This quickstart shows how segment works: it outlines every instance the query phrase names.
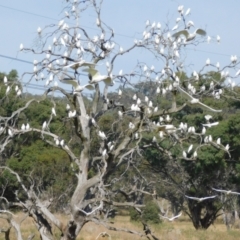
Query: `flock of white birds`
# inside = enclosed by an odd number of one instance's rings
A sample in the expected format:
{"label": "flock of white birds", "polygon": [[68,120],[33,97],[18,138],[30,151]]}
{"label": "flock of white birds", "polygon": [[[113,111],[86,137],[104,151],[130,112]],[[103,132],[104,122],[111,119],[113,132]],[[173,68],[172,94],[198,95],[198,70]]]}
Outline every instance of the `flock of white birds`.
{"label": "flock of white birds", "polygon": [[[50,85],[56,76],[61,83],[72,85],[73,90],[73,94],[79,94],[86,89],[94,91],[96,84],[103,82],[107,86],[112,86],[114,83],[114,78],[124,76],[123,70],[120,70],[119,74],[113,75],[112,71],[113,67],[112,63],[106,62],[106,65],[108,74],[102,74],[97,69],[98,65],[93,62],[85,61],[82,57],[85,52],[84,48],[88,47],[88,51],[95,53],[97,44],[104,42],[104,48],[109,52],[116,51],[116,45],[113,41],[105,40],[105,34],[103,33],[99,36],[95,36],[88,42],[87,46],[83,45],[80,33],[75,36],[75,46],[78,59],[69,64],[69,52],[66,50],[61,58],[57,58],[53,62],[52,55],[54,47],[60,47],[64,48],[71,47],[70,37],[67,33],[69,26],[63,19],[58,24],[58,29],[66,33],[59,36],[53,36],[53,46],[49,46],[44,60],[40,65],[38,61],[34,60],[33,74],[37,80],[42,79],[46,79],[46,85]],[[152,43],[157,53],[166,58],[168,53],[171,57],[171,65],[181,67],[180,54],[180,47],[189,44],[198,37],[205,37],[207,34],[205,30],[198,28],[193,31],[189,30],[194,27],[193,21],[186,22],[186,17],[190,15],[190,8],[184,14],[184,8],[182,5],[177,8],[180,15],[176,20],[176,24],[172,29],[173,35],[169,32],[163,36],[161,31],[162,25],[159,23],[147,21],[145,29],[142,39],[134,41],[135,46],[147,46]],[[198,90],[192,83],[197,82],[200,77],[200,72],[193,71],[191,79],[188,84],[187,89],[183,87],[179,78],[167,64],[161,71],[156,74],[156,83],[159,83],[156,89],[156,94],[160,94],[164,96],[169,92],[175,91],[179,94],[187,99],[189,104],[198,106],[207,111],[218,113],[223,110],[213,108],[201,102],[199,96],[206,91],[206,86],[202,85]],[[170,134],[179,133],[177,132],[195,135],[203,137],[205,144],[215,144],[225,151],[229,152],[229,144],[224,146],[221,142],[221,138],[214,140],[211,135],[206,135],[207,129],[218,125],[219,122],[210,121],[213,117],[210,115],[205,115],[206,123],[202,123],[202,133],[197,133],[194,126],[190,126],[186,123],[181,122],[178,127],[173,126],[171,115],[167,114],[159,117],[159,122],[153,122],[153,129],[157,130],[161,140]],[[132,96],[132,103],[126,112],[118,110],[118,114],[120,121],[124,115],[132,112],[135,116],[142,111],[142,105],[146,110],[146,116],[150,116],[159,111],[158,106],[154,106],[150,96],[140,98],[137,93]],[[82,86],[79,81],[68,72],[69,69],[76,72],[80,69],[83,72],[88,73],[89,83]],[[197,149],[194,149],[194,145],[190,144],[182,153],[182,158],[186,160],[193,160],[197,159]],[[222,89],[215,90],[216,82],[212,81],[208,90],[215,99],[220,99],[223,93]],[[141,68],[146,79],[150,79],[152,73],[156,73],[154,66],[148,67],[145,63]],[[229,78],[229,73],[224,67],[221,73],[221,78],[228,79],[228,86],[233,90],[236,83]],[[216,198],[218,195],[203,197],[199,198],[185,195],[188,200],[194,200],[200,202]],[[78,117],[76,109],[71,110],[70,104],[66,106],[68,118]],[[129,130],[134,132],[134,138],[139,139],[140,132],[134,131],[136,127],[134,122],[129,121]],[[114,143],[108,142],[108,149],[103,149],[102,156],[105,157],[114,147]],[[64,142],[59,136],[54,139],[56,146],[67,147]],[[220,64],[212,65],[210,59],[206,59],[205,67],[211,66],[220,71]],[[98,130],[98,135],[101,140],[106,141],[108,137],[103,131]],[[235,192],[212,188],[214,191],[226,194],[240,194]],[[238,60],[236,55],[230,56],[231,66],[235,66]],[[4,77],[4,84],[7,86],[6,93],[7,95],[11,89],[6,77]],[[21,131],[31,130],[28,123],[21,126]],[[171,77],[173,80],[166,85],[162,84],[162,80]],[[48,124],[46,120],[42,125],[42,131],[48,131]],[[15,90],[17,96],[21,96],[22,92],[20,88],[16,85]],[[120,45],[116,53],[119,55],[126,53]],[[180,20],[184,20],[185,29],[179,30]],[[178,215],[170,218],[162,216],[170,221],[180,217],[182,213]],[[21,43],[19,51],[28,51],[32,49],[25,48]],[[9,128],[8,133],[10,137],[14,137],[14,130]],[[44,77],[43,69],[48,70],[49,78]],[[51,111],[52,117],[56,116],[56,111],[54,106]],[[71,11],[72,14],[76,12],[76,6],[73,4]],[[97,18],[96,23],[98,27],[101,26],[101,20]],[[118,93],[120,100],[124,90],[120,89]],[[43,31],[39,26],[37,32],[40,36]],[[103,60],[106,56],[103,50],[100,56]],[[154,136],[152,142],[156,143],[158,137]],[[211,37],[207,35],[206,40],[209,44]],[[240,70],[236,72],[235,78],[240,75]],[[69,19],[69,13],[65,11],[65,16]],[[221,40],[219,36],[216,37],[217,43]],[[92,118],[92,124],[96,125],[96,121]],[[54,86],[59,86],[55,80]]]}
{"label": "flock of white birds", "polygon": [[[12,88],[12,84],[10,83],[9,82],[6,76],[4,76],[3,82],[5,86],[7,86],[6,90],[6,94],[7,96],[10,92]],[[16,86],[15,84],[15,88],[14,89],[17,97],[20,97],[22,95],[22,91],[17,84]]]}

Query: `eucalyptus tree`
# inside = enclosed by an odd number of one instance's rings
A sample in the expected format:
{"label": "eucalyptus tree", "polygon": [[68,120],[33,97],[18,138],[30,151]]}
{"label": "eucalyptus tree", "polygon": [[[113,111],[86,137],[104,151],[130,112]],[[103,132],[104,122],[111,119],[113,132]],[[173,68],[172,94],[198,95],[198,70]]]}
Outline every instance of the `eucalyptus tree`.
{"label": "eucalyptus tree", "polygon": [[[20,52],[33,53],[35,57],[42,60],[33,60],[33,71],[23,74],[22,79],[27,78],[29,82],[42,81],[48,88],[42,96],[32,99],[10,114],[1,116],[1,154],[12,140],[23,134],[38,133],[40,139],[50,145],[65,151],[70,160],[69,164],[76,176],[76,187],[70,199],[70,218],[65,225],[51,211],[49,207],[54,199],[42,199],[42,193],[32,184],[25,184],[18,173],[7,166],[1,166],[0,168],[15,176],[23,192],[20,196],[16,191],[14,204],[4,197],[0,197],[5,203],[5,208],[1,210],[1,217],[5,217],[17,233],[18,239],[22,239],[20,224],[15,219],[11,212],[11,206],[16,205],[24,210],[35,222],[42,239],[53,239],[52,224],[60,231],[62,240],[76,239],[85,224],[90,221],[102,225],[111,230],[122,231],[154,239],[158,239],[144,222],[143,231],[139,232],[128,229],[113,227],[108,223],[108,217],[119,207],[133,207],[140,215],[144,207],[143,194],[156,198],[155,184],[147,179],[139,168],[145,152],[154,149],[161,157],[159,161],[172,163],[165,168],[180,176],[185,180],[190,177],[178,161],[198,163],[198,153],[214,148],[226,157],[230,156],[229,147],[224,143],[217,143],[201,128],[181,122],[176,116],[184,111],[187,106],[195,106],[202,111],[212,112],[217,116],[223,110],[214,103],[221,100],[225,91],[234,92],[234,82],[227,84],[214,78],[204,83],[200,81],[201,77],[207,76],[210,68],[222,75],[227,68],[237,68],[239,62],[235,59],[221,69],[219,65],[215,66],[208,60],[204,66],[189,77],[181,77],[185,63],[183,54],[187,45],[204,43],[206,31],[201,29],[196,30],[193,38],[187,31],[195,24],[185,15],[183,6],[178,7],[178,24],[182,30],[176,34],[169,29],[168,25],[147,21],[142,36],[130,43],[126,49],[122,48],[110,26],[104,22],[101,14],[102,1],[93,0],[77,1],[66,1],[65,14],[58,23],[37,29],[40,45],[35,49],[20,45]],[[30,121],[28,128],[21,128],[17,123],[18,116],[32,105],[44,100],[49,94],[50,98],[56,91],[62,94],[68,101],[63,121],[72,126],[68,136],[65,140],[58,130],[52,128],[52,123],[58,112],[54,98],[51,99],[52,107],[49,112],[49,116],[40,123],[40,128],[32,126]],[[141,58],[127,65],[132,66],[131,72],[115,72],[116,62],[120,59],[127,61],[128,54],[142,48],[146,52]],[[92,10],[96,16],[96,30],[94,34],[81,25],[80,20]],[[155,96],[147,91],[143,94],[140,90],[129,96],[129,89],[125,92],[125,87],[133,86],[136,82],[152,85],[155,89]],[[163,95],[170,104],[168,108],[160,108],[154,98],[158,95]],[[87,102],[84,98],[84,93],[87,89],[92,91],[92,100]],[[6,94],[13,91],[13,85],[5,81]],[[146,58],[146,53],[158,60],[156,66]],[[87,72],[88,84],[83,84],[80,80]],[[117,87],[121,88],[117,95],[108,94]],[[194,197],[184,188],[180,194]],[[77,21],[74,26],[69,25],[67,19]],[[124,177],[132,177],[128,185],[124,181]],[[70,93],[64,88],[68,85],[73,87]],[[197,197],[208,197],[208,192],[204,191],[206,195]],[[206,98],[209,104],[204,103]]]}

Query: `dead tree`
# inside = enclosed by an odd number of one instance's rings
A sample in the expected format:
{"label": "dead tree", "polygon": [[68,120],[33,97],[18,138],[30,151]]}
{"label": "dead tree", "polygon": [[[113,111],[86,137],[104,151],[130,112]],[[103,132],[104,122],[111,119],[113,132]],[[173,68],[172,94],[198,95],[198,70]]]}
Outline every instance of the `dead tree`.
{"label": "dead tree", "polygon": [[[19,174],[6,166],[0,166],[1,170],[10,172],[17,180],[25,195],[24,202],[16,193],[16,202],[35,222],[42,240],[53,240],[52,229],[53,224],[61,233],[61,240],[75,240],[85,224],[91,221],[104,226],[109,230],[122,231],[154,239],[158,239],[147,224],[143,222],[143,231],[139,232],[128,229],[112,227],[107,220],[108,214],[113,208],[126,207],[133,207],[141,214],[144,204],[141,197],[147,194],[156,199],[156,194],[154,184],[150,184],[144,173],[139,170],[139,165],[143,157],[143,152],[152,147],[163,155],[164,161],[168,160],[177,163],[179,159],[186,161],[196,161],[198,151],[206,145],[224,151],[226,155],[230,155],[228,147],[211,140],[203,142],[199,140],[206,135],[196,132],[194,126],[187,126],[178,122],[173,116],[189,106],[197,106],[205,111],[220,113],[221,109],[211,107],[203,103],[204,98],[210,98],[216,101],[222,96],[224,86],[219,87],[220,82],[213,78],[204,89],[198,81],[201,76],[209,75],[206,69],[209,62],[201,69],[186,79],[181,79],[182,69],[184,65],[184,57],[180,56],[186,45],[197,45],[205,40],[200,36],[206,34],[204,30],[198,29],[193,37],[186,29],[192,26],[187,25],[181,7],[178,9],[182,20],[182,31],[172,34],[168,26],[163,26],[159,23],[147,23],[141,38],[129,44],[128,48],[124,49],[116,42],[113,29],[103,22],[101,13],[102,1],[91,0],[67,2],[65,17],[56,24],[49,25],[37,31],[40,38],[41,50],[36,50],[20,44],[20,51],[42,57],[40,61],[33,60],[33,72],[23,74],[21,80],[26,79],[31,82],[44,80],[49,87],[42,96],[28,101],[9,116],[0,116],[1,132],[1,154],[13,139],[23,134],[36,133],[45,142],[66,152],[72,165],[76,166],[73,170],[76,176],[76,187],[70,201],[71,218],[65,226],[51,211],[48,205],[35,190],[33,185],[27,186],[23,183]],[[20,130],[16,123],[20,114],[27,110],[30,104],[35,104],[49,98],[53,104],[49,118],[40,124],[40,128],[24,125]],[[55,101],[51,94],[57,92],[61,93],[68,101],[65,118],[74,130],[71,137],[64,139],[56,132],[51,131],[52,121],[58,112]],[[143,50],[150,54],[162,64],[155,69],[146,59],[139,59],[137,64],[133,64],[132,71],[126,73],[120,72],[116,75],[114,67],[119,58],[123,58],[127,61],[128,53],[139,49]],[[167,96],[166,100],[170,102],[169,107],[159,109],[153,95],[145,96],[144,92],[137,92],[131,96],[125,94],[125,86],[133,86],[134,81],[153,84],[156,95]],[[79,16],[83,17],[86,10],[94,10],[97,17],[96,22],[96,35],[92,36],[79,22]],[[106,133],[102,128],[100,122],[109,113],[115,115]],[[78,138],[78,148],[81,154],[76,154],[71,143],[72,136]],[[87,103],[83,94],[87,89],[93,91],[93,98]],[[109,93],[117,80],[120,87],[118,94],[109,95]],[[124,183],[123,178],[131,171],[133,181],[123,187]],[[76,26],[69,26],[64,18],[76,19]],[[12,91],[12,85],[5,80],[6,95]],[[97,138],[97,151],[91,152],[93,138]],[[186,151],[183,146],[185,142],[190,145],[192,140],[195,148],[192,152],[193,146]],[[21,233],[9,217],[10,224],[21,238]],[[238,62],[233,60],[228,67],[237,67]],[[79,79],[85,75],[88,83],[84,84]],[[70,93],[64,87],[68,85],[74,89]],[[182,150],[173,152],[174,146],[178,146]],[[117,194],[121,195],[124,200],[118,201]],[[10,210],[10,203],[9,208],[0,210],[2,213]],[[16,91],[17,98],[23,93]],[[160,144],[167,139],[168,144]],[[222,70],[213,67],[218,73]],[[228,85],[225,92],[230,91]]]}

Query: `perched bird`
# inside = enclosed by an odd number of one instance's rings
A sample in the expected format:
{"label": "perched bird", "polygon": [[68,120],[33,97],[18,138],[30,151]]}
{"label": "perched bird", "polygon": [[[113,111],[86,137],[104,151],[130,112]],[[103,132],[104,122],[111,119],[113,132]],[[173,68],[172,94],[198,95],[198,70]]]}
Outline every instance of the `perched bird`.
{"label": "perched bird", "polygon": [[206,61],[206,66],[209,66],[210,64],[211,63],[209,57]]}
{"label": "perched bird", "polygon": [[164,132],[163,131],[159,131],[159,136],[162,140],[164,137]]}
{"label": "perched bird", "polygon": [[228,151],[230,147],[229,148],[229,144],[228,143],[225,147],[225,150]]}
{"label": "perched bird", "polygon": [[188,133],[193,133],[193,135],[196,131],[194,126],[190,126],[188,129]]}
{"label": "perched bird", "polygon": [[102,153],[102,155],[104,158],[107,154],[107,150],[105,148]]}
{"label": "perched bird", "polygon": [[139,97],[137,100],[137,105],[140,105],[141,103],[141,99]]}
{"label": "perched bird", "polygon": [[41,34],[42,30],[39,26],[37,30],[37,31],[39,35]]}
{"label": "perched bird", "polygon": [[213,140],[211,135],[208,136],[208,141],[211,142],[213,141],[211,140]]}
{"label": "perched bird", "polygon": [[7,77],[5,75],[3,80],[5,85],[7,85],[8,81]]}
{"label": "perched bird", "polygon": [[122,95],[122,90],[120,89],[119,88],[118,93],[119,97],[123,96]]}
{"label": "perched bird", "polygon": [[189,147],[187,152],[189,153],[192,149],[193,147],[192,143]]}
{"label": "perched bird", "polygon": [[236,195],[240,195],[240,193],[231,191],[232,190],[225,190],[212,188],[212,190],[219,192],[224,193],[228,195],[231,194]]}
{"label": "perched bird", "polygon": [[206,131],[206,128],[204,127],[203,126],[202,133],[200,134],[205,135]]}
{"label": "perched bird", "polygon": [[181,21],[181,17],[179,17],[176,19],[176,23],[180,22]]}
{"label": "perched bird", "polygon": [[135,136],[135,139],[138,139],[139,137],[138,133],[136,132],[134,136]]}
{"label": "perched bird", "polygon": [[199,107],[204,107],[204,108],[213,112],[222,112],[222,110],[217,110],[210,107],[206,105],[201,102],[200,101],[199,99],[195,98],[188,93],[178,86],[178,90],[182,93],[188,98],[190,103],[196,105],[201,106]]}
{"label": "perched bird", "polygon": [[105,133],[101,131],[98,132],[99,137],[103,140],[107,139]]}
{"label": "perched bird", "polygon": [[8,135],[11,137],[15,136],[14,135],[12,130],[10,129],[8,129]]}
{"label": "perched bird", "polygon": [[206,197],[199,198],[197,197],[193,197],[185,195],[185,197],[192,200],[197,200],[195,201],[201,202],[208,199],[212,199],[216,197],[217,197],[217,195]]}
{"label": "perched bird", "polygon": [[237,61],[237,56],[235,55],[231,55],[230,59],[233,64],[235,64]]}
{"label": "perched bird", "polygon": [[178,24],[177,24],[172,28],[172,32],[173,31],[177,30],[178,26]]}
{"label": "perched bird", "polygon": [[210,119],[212,119],[212,116],[210,115],[206,115],[204,116],[207,122],[209,122]]}
{"label": "perched bird", "polygon": [[129,124],[129,128],[132,129],[136,128],[135,127],[135,126],[131,121]]}
{"label": "perched bird", "polygon": [[45,130],[47,127],[47,122],[45,120],[42,126],[42,130]]}
{"label": "perched bird", "polygon": [[66,106],[66,111],[69,111],[70,109],[70,105],[68,103]]}
{"label": "perched bird", "polygon": [[188,8],[185,14],[185,16],[189,15],[191,10],[192,9]]}
{"label": "perched bird", "polygon": [[123,114],[119,109],[118,114],[119,118],[121,119],[123,115]]}
{"label": "perched bird", "polygon": [[209,35],[207,38],[207,43],[209,44],[211,40],[211,37]]}
{"label": "perched bird", "polygon": [[52,115],[56,116],[56,112],[54,106],[52,109]]}
{"label": "perched bird", "polygon": [[182,215],[182,211],[181,213],[173,217],[169,218],[161,215],[161,217],[162,217],[169,220],[169,221],[173,221],[174,219],[178,218]]}
{"label": "perched bird", "polygon": [[132,100],[137,100],[137,95],[135,93],[132,98],[134,99]]}
{"label": "perched bird", "polygon": [[10,87],[9,85],[6,90],[6,94],[8,94],[11,88]]}
{"label": "perched bird", "polygon": [[60,144],[63,148],[64,146],[64,140],[63,138],[60,142]]}
{"label": "perched bird", "polygon": [[17,93],[17,97],[21,96],[22,92],[21,89],[18,89]]}
{"label": "perched bird", "polygon": [[84,72],[88,72],[89,79],[90,79],[89,83],[91,84],[95,84],[100,82],[101,81],[105,81],[103,82],[107,85],[112,85],[113,81],[112,83],[112,77],[107,75],[101,75],[96,69],[92,68],[88,68],[83,70]]}
{"label": "perched bird", "polygon": [[56,138],[55,140],[55,144],[58,146],[60,143],[59,138]]}
{"label": "perched bird", "polygon": [[70,111],[72,110],[68,111],[68,117],[70,118],[74,118],[76,115],[76,110],[72,111]]}
{"label": "perched bird", "polygon": [[183,5],[179,5],[178,8],[178,12],[182,15],[184,11],[184,6]]}
{"label": "perched bird", "polygon": [[20,50],[21,52],[24,48],[23,44],[20,44]]}
{"label": "perched bird", "polygon": [[90,120],[92,124],[94,127],[98,127],[98,126],[94,118],[91,118]]}
{"label": "perched bird", "polygon": [[30,126],[28,122],[25,127],[26,130],[29,130],[30,128]]}
{"label": "perched bird", "polygon": [[119,53],[123,53],[123,51],[124,51],[122,47],[119,48]]}
{"label": "perched bird", "polygon": [[204,36],[206,35],[206,31],[202,30],[204,29],[196,29],[193,33],[189,33],[189,31],[185,29],[180,31],[179,31],[173,34],[172,37],[177,38],[181,35],[184,35],[186,39],[185,41],[187,42],[192,40],[198,35],[196,34],[203,36]]}
{"label": "perched bird", "polygon": [[167,122],[171,122],[172,118],[171,119],[169,115],[166,115],[165,121]]}

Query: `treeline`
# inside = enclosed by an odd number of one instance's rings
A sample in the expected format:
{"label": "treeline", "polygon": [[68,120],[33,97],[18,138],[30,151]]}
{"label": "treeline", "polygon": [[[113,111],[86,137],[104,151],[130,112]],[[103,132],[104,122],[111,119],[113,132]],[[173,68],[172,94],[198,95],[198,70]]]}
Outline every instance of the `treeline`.
{"label": "treeline", "polygon": [[[189,143],[182,144],[179,138],[179,144],[172,145],[171,138],[163,139],[157,139],[158,144],[164,149],[171,148],[172,155],[170,160],[163,152],[156,151],[155,145],[144,148],[144,146],[152,142],[155,132],[144,132],[144,139],[141,144],[143,157],[139,163],[140,168],[144,173],[144,177],[155,182],[155,189],[157,196],[165,198],[172,203],[172,211],[178,213],[184,206],[184,194],[198,196],[208,194],[212,187],[240,190],[239,186],[240,180],[240,122],[239,101],[225,93],[212,104],[212,98],[206,98],[205,103],[217,109],[222,109],[222,113],[213,113],[210,122],[220,122],[217,126],[207,129],[207,135],[213,138],[212,144],[216,144],[216,139],[221,138],[221,143],[225,146],[229,143],[231,156],[226,156],[227,153],[219,148],[212,148],[208,146],[197,149],[197,155],[195,160],[187,161],[181,158],[183,150],[187,151],[191,143],[194,149],[198,148],[199,142],[204,143],[204,136],[198,137],[188,134]],[[69,199],[76,186],[75,165],[71,163],[66,153],[62,151],[61,146],[53,146],[43,141],[41,133],[30,132],[13,139],[0,158],[1,164],[9,167],[20,175],[26,186],[34,186],[41,198],[54,199],[52,206],[56,211],[67,207]],[[73,118],[69,118],[66,108],[67,100],[61,97],[48,96],[43,100],[30,104],[28,108],[16,118],[18,127],[28,124],[32,127],[41,129],[44,121],[48,122],[49,118],[52,118],[48,131],[55,133],[63,139],[67,145],[71,146],[76,154],[81,153],[78,144],[81,140],[72,124]],[[34,96],[22,93],[19,97],[16,93],[16,86],[22,90],[21,84],[18,80],[17,71],[13,70],[8,74],[0,73],[0,97],[1,101],[0,110],[1,116],[9,116]],[[135,93],[143,100],[145,95],[152,96],[152,104],[165,111],[164,116],[168,116],[168,110],[171,106],[172,99],[177,94],[168,90],[166,94],[156,94],[156,86],[155,82],[147,84],[143,82],[137,84],[132,88],[124,88],[121,103],[127,106]],[[206,121],[205,117],[206,113],[201,107],[188,105],[180,111],[170,116],[170,123],[182,122],[187,123],[188,127],[195,126],[195,131],[200,134]],[[14,176],[6,171],[2,171],[0,177],[0,193],[10,201],[14,201],[16,197],[16,191],[19,198],[24,197]],[[115,127],[114,122],[118,117],[117,109],[110,109],[107,114],[102,115],[98,120],[99,127],[107,134]],[[205,85],[207,89],[210,88],[212,73],[215,79],[222,80],[214,72],[209,74],[195,84]],[[91,147],[92,155],[100,149],[97,133],[93,129]],[[4,83],[4,76],[12,83],[11,88],[6,95],[7,87]],[[130,115],[124,119],[122,126],[127,129],[129,120],[135,117]],[[119,97],[117,92],[111,92],[108,97],[117,102]],[[180,104],[185,103],[185,98],[178,93],[176,102]],[[188,76],[184,73],[179,74],[180,80],[184,83]],[[116,128],[112,139],[116,139],[122,130]],[[92,163],[93,167],[89,173],[89,177],[97,170],[93,159]],[[124,180],[126,184],[131,180],[132,176],[129,172]],[[168,80],[162,82],[163,87],[169,86]],[[187,156],[190,160],[194,151],[189,151]],[[52,114],[52,107],[56,109],[56,116]],[[234,92],[239,93],[240,89],[236,86]],[[92,100],[85,98],[86,103]],[[100,106],[105,99],[101,98]],[[147,199],[142,196],[141,202]],[[156,124],[161,120],[155,119]],[[0,132],[4,135],[8,132]],[[212,206],[215,210],[218,206]],[[121,165],[119,170],[121,174]]]}

